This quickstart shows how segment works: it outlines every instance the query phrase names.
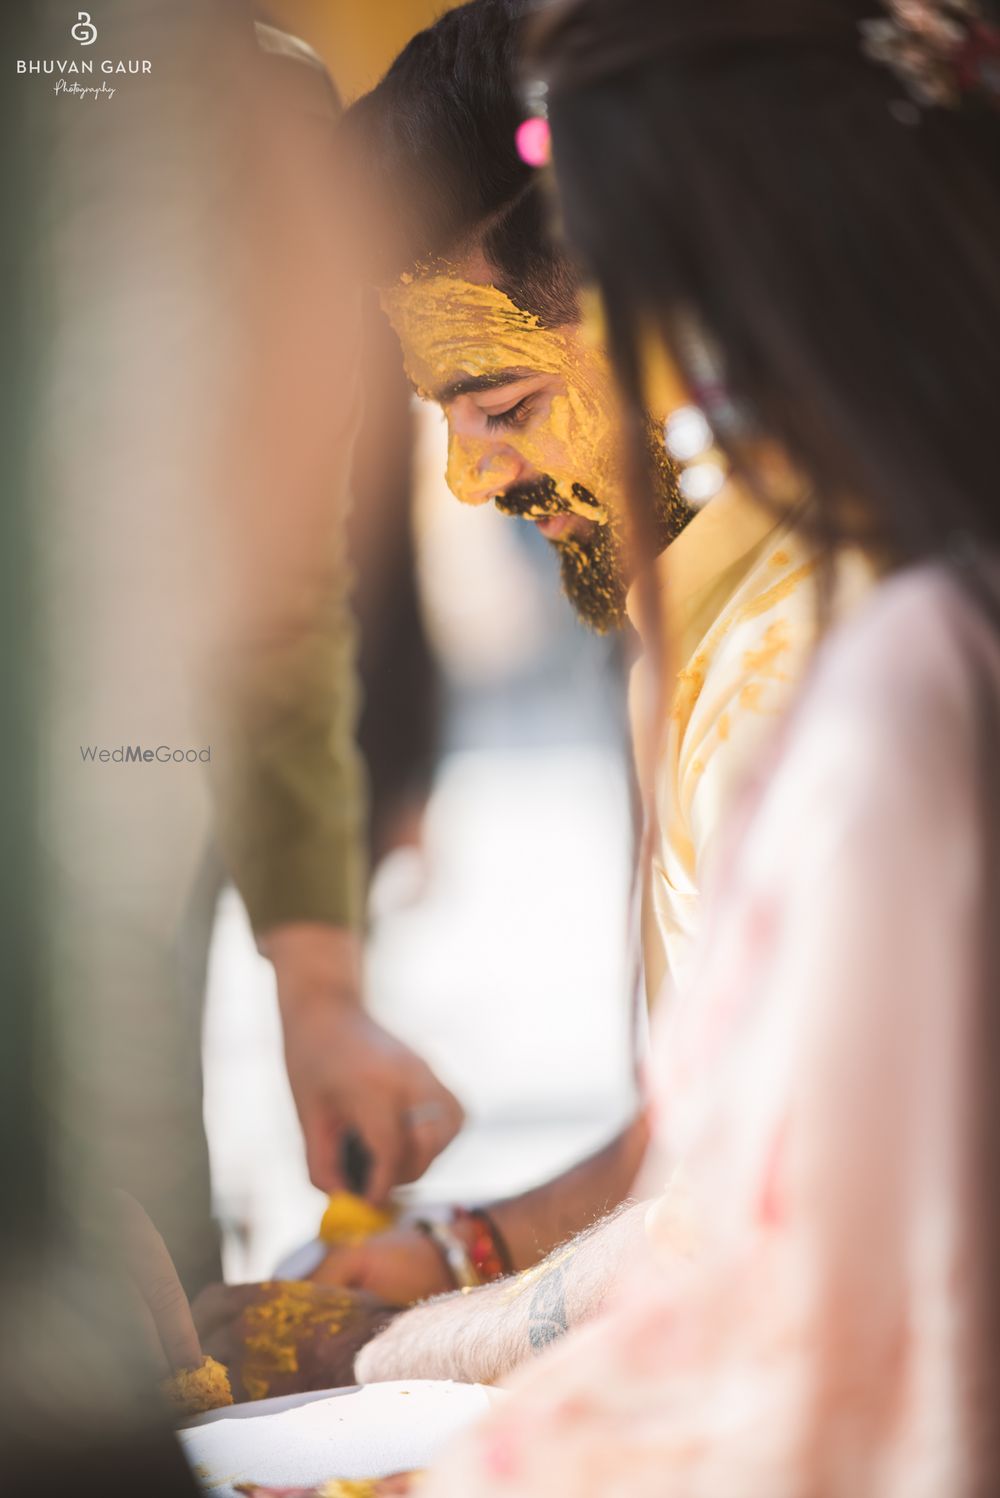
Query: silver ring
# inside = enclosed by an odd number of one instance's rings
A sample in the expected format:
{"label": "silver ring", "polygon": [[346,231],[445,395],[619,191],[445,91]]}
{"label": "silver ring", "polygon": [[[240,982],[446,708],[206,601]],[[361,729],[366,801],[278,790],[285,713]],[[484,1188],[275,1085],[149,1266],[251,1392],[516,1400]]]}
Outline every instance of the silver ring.
{"label": "silver ring", "polygon": [[446,1110],[443,1103],[436,1101],[429,1101],[418,1105],[415,1105],[405,1110],[404,1116],[409,1123],[418,1124],[437,1120],[445,1116]]}

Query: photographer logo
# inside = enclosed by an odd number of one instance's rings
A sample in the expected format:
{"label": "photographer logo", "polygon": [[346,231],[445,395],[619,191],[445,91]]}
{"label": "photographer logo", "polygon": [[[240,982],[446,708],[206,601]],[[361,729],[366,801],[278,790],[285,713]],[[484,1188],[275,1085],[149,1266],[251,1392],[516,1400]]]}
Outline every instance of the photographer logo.
{"label": "photographer logo", "polygon": [[92,21],[89,13],[81,11],[78,15],[76,23],[71,26],[70,33],[72,38],[84,46],[92,45],[97,40],[97,28]]}
{"label": "photographer logo", "polygon": [[[125,78],[148,77],[153,71],[152,61],[147,58],[106,57],[102,58],[82,57],[78,53],[75,57],[16,59],[15,70],[18,75],[47,75],[53,79],[51,86],[54,94],[68,96],[78,100],[109,101],[116,96]],[[92,47],[98,38],[98,29],[89,12],[79,10],[76,21],[68,27],[70,37],[82,48]],[[80,82],[80,78],[94,78],[95,82]],[[95,77],[103,74],[99,82]]]}

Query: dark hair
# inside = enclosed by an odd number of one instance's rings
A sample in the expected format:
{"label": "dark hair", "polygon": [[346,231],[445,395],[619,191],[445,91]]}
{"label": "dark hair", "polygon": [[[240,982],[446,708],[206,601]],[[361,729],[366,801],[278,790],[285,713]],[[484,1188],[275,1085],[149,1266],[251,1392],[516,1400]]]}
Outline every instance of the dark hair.
{"label": "dark hair", "polygon": [[[538,30],[534,62],[549,83],[549,113],[565,228],[603,295],[611,353],[635,422],[640,402],[642,337],[658,327],[683,364],[683,317],[694,315],[719,350],[730,390],[794,458],[815,487],[822,539],[831,544],[852,536],[848,502],[857,498],[897,563],[940,554],[963,531],[965,558],[1000,542],[998,395],[1000,391],[1000,110],[966,97],[958,108],[926,108],[912,124],[900,81],[862,53],[858,22],[878,14],[876,0],[574,0]],[[973,1233],[965,1276],[977,1321],[967,1327],[965,1459],[985,1490],[994,1491],[998,1471],[997,1360],[1000,1308],[995,1266],[1000,1238],[996,1162],[1000,1125],[997,1086],[1000,955],[995,908],[1000,859],[1000,807],[996,768],[1000,731],[992,655],[986,670],[978,647],[968,652],[981,739],[979,917],[982,962],[970,1085],[973,1170],[961,1183]],[[953,569],[967,594],[997,606],[974,566]],[[723,430],[719,436],[753,477],[752,448]],[[641,520],[644,490],[633,481],[630,495]]]}
{"label": "dark hair", "polygon": [[364,209],[366,262],[375,281],[386,282],[422,263],[462,252],[478,243],[497,274],[497,285],[525,310],[535,312],[545,324],[557,324],[576,319],[576,280],[565,254],[550,226],[550,207],[537,174],[520,160],[515,147],[515,132],[526,112],[519,99],[516,82],[518,30],[529,0],[474,0],[447,13],[411,39],[378,85],[346,113],[341,134]]}
{"label": "dark hair", "polygon": [[[961,108],[900,109],[904,88],[889,70],[863,55],[859,22],[878,13],[877,0],[574,0],[537,25],[531,67],[547,80],[561,210],[569,239],[605,299],[612,357],[633,406],[639,401],[639,349],[644,330],[659,326],[676,353],[678,318],[691,313],[722,355],[726,384],[763,432],[780,441],[814,485],[826,537],[845,535],[845,501],[860,498],[879,537],[899,560],[938,552],[952,531],[1000,541],[997,415],[1000,386],[1000,113],[965,102]],[[722,431],[720,438],[753,475],[745,443]]]}

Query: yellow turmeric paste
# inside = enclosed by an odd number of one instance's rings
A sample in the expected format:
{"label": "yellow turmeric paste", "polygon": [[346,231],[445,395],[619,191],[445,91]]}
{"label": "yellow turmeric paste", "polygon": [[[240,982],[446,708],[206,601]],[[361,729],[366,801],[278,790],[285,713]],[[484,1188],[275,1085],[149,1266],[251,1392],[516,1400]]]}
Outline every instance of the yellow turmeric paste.
{"label": "yellow turmeric paste", "polygon": [[365,1199],[347,1191],[340,1191],[331,1194],[320,1225],[319,1236],[322,1242],[332,1245],[353,1245],[389,1228],[393,1224],[394,1214],[390,1211],[375,1207]]}
{"label": "yellow turmeric paste", "polygon": [[345,1314],[353,1307],[350,1295],[334,1298],[327,1287],[318,1287],[308,1282],[271,1282],[263,1285],[264,1297],[244,1312],[245,1346],[242,1379],[250,1400],[268,1397],[273,1379],[283,1374],[293,1374],[299,1371],[299,1348],[308,1337],[318,1331],[330,1337],[342,1330]]}
{"label": "yellow turmeric paste", "polygon": [[191,1416],[216,1408],[232,1405],[233,1399],[227,1369],[211,1357],[205,1356],[197,1368],[180,1370],[162,1382],[160,1387],[177,1417]]}

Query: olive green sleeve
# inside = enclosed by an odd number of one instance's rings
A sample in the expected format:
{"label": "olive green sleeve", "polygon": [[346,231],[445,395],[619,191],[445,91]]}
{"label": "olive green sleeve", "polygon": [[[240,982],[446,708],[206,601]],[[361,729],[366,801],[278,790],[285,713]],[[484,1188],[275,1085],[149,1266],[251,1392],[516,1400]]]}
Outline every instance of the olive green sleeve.
{"label": "olive green sleeve", "polygon": [[227,868],[243,899],[256,933],[289,921],[318,921],[357,927],[362,918],[366,871],[363,841],[366,813],[364,774],[354,740],[358,695],[355,673],[355,637],[349,609],[347,572],[340,536],[330,543],[329,563],[310,625],[287,638],[250,648],[241,666],[231,666],[213,714],[212,766],[218,839]]}
{"label": "olive green sleeve", "polygon": [[[339,374],[327,392],[329,436],[336,459],[328,492],[317,506],[306,496],[274,495],[276,524],[299,526],[307,544],[295,551],[291,574],[276,579],[262,576],[256,638],[251,632],[215,663],[209,715],[212,733],[212,776],[218,841],[229,872],[242,897],[257,934],[290,920],[357,926],[362,918],[366,875],[364,841],[367,817],[364,775],[355,740],[358,699],[349,568],[345,550],[350,460],[357,413],[357,305],[349,293],[341,306],[337,345],[344,351]],[[335,87],[319,59],[300,41],[258,24],[256,41],[267,66],[288,75],[290,104],[322,132],[334,129],[340,108]],[[329,182],[320,180],[317,193],[329,191]],[[274,608],[274,592],[287,594]]]}

